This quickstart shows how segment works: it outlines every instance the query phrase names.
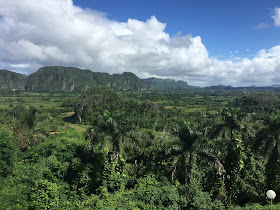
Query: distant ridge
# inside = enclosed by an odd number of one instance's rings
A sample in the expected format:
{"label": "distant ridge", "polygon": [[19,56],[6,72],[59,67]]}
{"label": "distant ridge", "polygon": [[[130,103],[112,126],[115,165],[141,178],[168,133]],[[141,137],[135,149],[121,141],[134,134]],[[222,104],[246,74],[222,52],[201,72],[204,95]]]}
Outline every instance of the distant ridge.
{"label": "distant ridge", "polygon": [[25,86],[26,76],[15,72],[4,70],[0,70],[0,89],[3,90],[24,90],[25,88]]}
{"label": "distant ridge", "polygon": [[140,79],[133,73],[125,72],[122,74],[115,74],[111,75],[107,73],[95,72],[88,70],[84,70],[77,68],[73,67],[53,66],[46,66],[48,67],[43,67],[26,77],[20,74],[3,70],[0,73],[0,81],[4,81],[0,88],[2,90],[8,90],[15,89],[31,91],[44,92],[82,92],[90,87],[97,86],[106,86],[116,90],[127,91],[125,90],[141,91],[145,91],[147,87],[146,83]]}
{"label": "distant ridge", "polygon": [[204,90],[219,91],[254,91],[258,92],[271,91],[279,91],[280,87],[280,86],[273,85],[271,86],[263,86],[259,87],[254,85],[247,87],[235,87],[228,85],[229,86],[222,85],[218,85],[216,86],[204,87]]}
{"label": "distant ridge", "polygon": [[28,76],[6,70],[0,70],[0,90],[7,90],[9,91],[22,90],[40,92],[82,92],[91,87],[96,86],[106,86],[118,91],[135,91],[158,90],[169,90],[174,91],[193,90],[198,89],[202,90],[221,91],[255,91],[259,92],[268,91],[280,91],[280,84],[273,84],[272,86],[262,87],[251,86],[249,87],[233,87],[229,85],[220,85],[201,88],[188,85],[188,83],[182,80],[176,81],[173,79],[166,79],[154,78],[141,79],[131,72],[125,72],[121,74],[115,74],[111,75],[107,73],[95,72],[89,70],[85,70],[73,67],[53,66],[47,66],[39,69],[34,73],[33,73]]}
{"label": "distant ridge", "polygon": [[189,90],[195,88],[194,86],[189,86],[187,82],[181,80],[177,81],[176,81],[173,79],[162,79],[156,78],[152,77],[154,78],[143,79],[146,83],[151,89],[155,89],[172,90]]}

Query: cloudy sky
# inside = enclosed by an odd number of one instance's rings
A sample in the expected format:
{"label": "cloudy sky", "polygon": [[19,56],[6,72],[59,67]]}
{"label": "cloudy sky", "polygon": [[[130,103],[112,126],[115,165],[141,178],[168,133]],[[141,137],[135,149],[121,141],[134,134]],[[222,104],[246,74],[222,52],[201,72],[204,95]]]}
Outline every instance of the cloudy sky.
{"label": "cloudy sky", "polygon": [[236,86],[248,86],[253,85],[262,86],[276,84],[280,84],[280,0],[183,0],[87,0],[0,0],[0,69],[12,70],[28,75],[43,66],[55,65],[72,66],[95,71],[112,73],[132,72],[141,78],[155,77],[181,79],[192,85],[205,86],[221,84]]}

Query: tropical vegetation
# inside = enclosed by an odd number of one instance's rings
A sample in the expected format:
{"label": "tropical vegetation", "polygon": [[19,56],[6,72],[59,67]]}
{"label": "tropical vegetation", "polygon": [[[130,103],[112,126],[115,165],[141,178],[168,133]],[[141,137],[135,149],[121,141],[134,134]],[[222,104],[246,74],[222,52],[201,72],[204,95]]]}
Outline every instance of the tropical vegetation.
{"label": "tropical vegetation", "polygon": [[[272,189],[280,193],[280,150],[280,114],[278,108],[279,95],[275,93],[257,93],[221,91],[189,90],[180,91],[116,92],[107,86],[97,86],[86,90],[81,94],[51,94],[23,92],[3,92],[0,102],[0,209],[265,209],[270,202],[265,195],[266,190]],[[279,196],[274,201],[279,203]]]}

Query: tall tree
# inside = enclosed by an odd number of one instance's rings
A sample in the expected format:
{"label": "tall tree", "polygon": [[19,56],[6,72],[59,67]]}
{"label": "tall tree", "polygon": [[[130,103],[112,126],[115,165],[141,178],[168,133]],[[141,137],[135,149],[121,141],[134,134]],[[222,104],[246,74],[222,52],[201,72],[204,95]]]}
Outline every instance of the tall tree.
{"label": "tall tree", "polygon": [[254,143],[254,148],[258,151],[260,151],[267,159],[271,154],[272,152],[275,147],[279,148],[280,144],[280,112],[278,111],[277,110],[277,114],[273,116],[265,118],[264,121],[264,126],[257,134]]}
{"label": "tall tree", "polygon": [[220,114],[221,118],[221,122],[217,124],[212,125],[212,127],[209,132],[209,139],[217,139],[217,146],[221,154],[221,159],[222,157],[224,163],[223,165],[225,168],[225,172],[223,180],[229,200],[227,201],[228,203],[232,200],[236,193],[233,189],[237,178],[240,175],[241,171],[244,167],[244,161],[246,157],[244,150],[244,145],[242,138],[244,136],[243,133],[246,129],[244,121],[246,117],[246,113],[243,112],[237,109],[235,109],[231,108],[224,108]]}
{"label": "tall tree", "polygon": [[215,171],[217,175],[217,179],[214,185],[219,185],[221,189],[218,198],[223,200],[224,188],[224,177],[225,171],[223,165],[217,156],[217,153],[213,147],[207,141],[205,137],[204,132],[196,130],[192,128],[186,123],[182,124],[173,132],[178,136],[177,142],[174,143],[173,148],[174,160],[173,165],[172,180],[177,177],[181,183],[186,186],[186,195],[190,202],[189,207],[193,208],[191,203],[194,202],[194,196],[211,196],[203,192],[203,179],[205,179],[204,168],[206,163],[211,166],[213,171]]}
{"label": "tall tree", "polygon": [[102,127],[93,127],[89,129],[88,130],[86,134],[86,139],[91,139],[92,143],[93,146],[95,150],[99,150],[102,149],[106,151],[110,154],[112,154],[115,166],[117,166],[117,164],[119,160],[119,158],[122,154],[123,150],[123,143],[125,140],[127,131],[125,126],[121,125],[121,126],[115,121],[110,117],[109,118],[106,123],[104,123]]}
{"label": "tall tree", "polygon": [[266,167],[267,187],[275,190],[278,191],[280,190],[280,175],[279,177],[280,171],[280,112],[278,111],[277,110],[277,114],[271,117],[269,117],[265,120],[265,124],[263,128],[257,133],[255,141],[254,148],[258,151],[264,156],[267,161]]}
{"label": "tall tree", "polygon": [[10,128],[14,131],[14,136],[20,141],[16,142],[19,144],[20,149],[24,151],[25,150],[30,146],[38,144],[40,142],[38,136],[39,133],[43,133],[36,129],[38,125],[39,125],[41,120],[45,121],[48,117],[42,117],[46,119],[41,119],[39,121],[37,109],[33,107],[27,106],[18,106],[10,110],[7,114],[7,118],[11,120]]}

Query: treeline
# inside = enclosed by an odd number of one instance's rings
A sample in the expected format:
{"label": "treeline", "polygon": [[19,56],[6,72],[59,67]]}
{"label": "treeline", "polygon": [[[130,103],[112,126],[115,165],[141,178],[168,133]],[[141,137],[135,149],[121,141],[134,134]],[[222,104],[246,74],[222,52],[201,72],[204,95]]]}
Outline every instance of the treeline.
{"label": "treeline", "polygon": [[[137,102],[123,97],[106,87],[97,87],[88,90],[79,96],[75,102],[75,115],[70,119],[73,123],[89,125],[88,130],[83,134],[69,127],[53,136],[39,128],[40,123],[50,120],[50,116],[31,107],[14,107],[1,113],[0,152],[0,172],[1,176],[0,197],[0,209],[118,209],[238,209],[242,206],[247,209],[262,209],[261,205],[269,203],[265,196],[266,189],[273,189],[278,193],[280,189],[279,173],[280,169],[279,137],[280,131],[280,114],[271,110],[258,110],[258,106],[268,101],[264,100],[261,104],[249,104],[250,109],[242,109],[244,97],[232,102],[231,106],[221,107],[219,113],[210,115],[186,113],[181,109],[165,109],[163,105],[147,101]],[[268,94],[268,98],[274,98]]]}

